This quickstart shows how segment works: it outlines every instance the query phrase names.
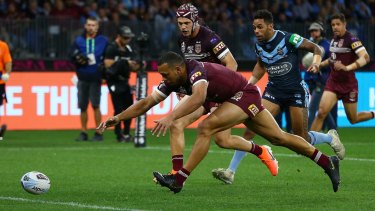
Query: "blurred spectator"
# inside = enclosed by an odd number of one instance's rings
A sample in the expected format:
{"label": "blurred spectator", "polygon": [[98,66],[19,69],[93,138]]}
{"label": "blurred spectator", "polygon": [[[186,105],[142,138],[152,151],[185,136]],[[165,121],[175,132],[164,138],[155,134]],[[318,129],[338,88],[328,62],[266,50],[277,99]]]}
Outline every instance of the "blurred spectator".
{"label": "blurred spectator", "polygon": [[[12,70],[12,59],[10,51],[8,46],[6,42],[0,41],[0,75],[1,73],[0,82],[0,106],[3,105],[4,101],[7,102],[6,92],[5,87],[6,82],[9,80],[10,74]],[[5,124],[2,124],[0,130],[0,141],[3,140],[3,137],[7,127]]]}
{"label": "blurred spectator", "polygon": [[[77,90],[78,88],[78,104],[81,111],[80,117],[81,127],[81,132],[75,141],[88,141],[87,127],[88,119],[88,114],[87,110],[89,102],[90,101],[93,108],[96,127],[98,127],[101,121],[101,113],[99,108],[101,95],[101,85],[102,73],[99,68],[101,63],[103,62],[103,55],[108,42],[106,37],[98,33],[99,28],[99,24],[96,18],[90,16],[86,21],[84,34],[76,38],[73,45],[73,49],[72,58],[76,65],[76,71],[78,79]],[[102,141],[103,139],[102,135],[98,133],[94,133],[93,141]]]}
{"label": "blurred spectator", "polygon": [[169,46],[170,41],[172,37],[176,32],[176,25],[174,22],[174,13],[175,12],[170,9],[168,0],[161,0],[160,3],[160,7],[158,12],[155,17],[154,21],[155,31],[154,38],[158,40],[158,42],[157,42],[162,50],[167,50]]}

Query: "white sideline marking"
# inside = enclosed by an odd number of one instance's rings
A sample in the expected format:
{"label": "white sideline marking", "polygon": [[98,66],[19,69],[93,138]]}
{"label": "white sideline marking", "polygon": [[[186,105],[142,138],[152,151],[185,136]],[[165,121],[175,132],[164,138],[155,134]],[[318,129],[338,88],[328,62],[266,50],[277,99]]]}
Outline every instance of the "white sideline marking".
{"label": "white sideline marking", "polygon": [[126,208],[119,208],[106,206],[90,205],[74,202],[64,202],[54,201],[36,200],[23,198],[11,197],[0,196],[0,200],[14,201],[23,202],[38,203],[43,204],[62,205],[75,207],[91,209],[107,210],[126,211],[147,211],[145,210],[134,209]]}
{"label": "white sideline marking", "polygon": [[[3,150],[16,151],[27,150],[25,151],[34,150],[58,150],[77,151],[84,150],[82,151],[91,150],[127,150],[134,149],[134,148],[125,147],[127,148],[118,147],[109,147],[99,146],[97,147],[34,147],[30,148],[24,147],[14,148],[10,148],[0,149]],[[345,157],[344,161],[356,161],[371,162],[375,162],[375,159],[361,158],[357,158]],[[143,148],[137,148],[140,150],[157,150],[170,151],[170,147],[147,147]],[[232,150],[209,150],[209,153],[226,154],[232,154],[235,152]],[[293,154],[287,154],[273,153],[277,156],[284,157],[302,157],[301,155]],[[191,151],[192,147],[186,147],[185,149]]]}

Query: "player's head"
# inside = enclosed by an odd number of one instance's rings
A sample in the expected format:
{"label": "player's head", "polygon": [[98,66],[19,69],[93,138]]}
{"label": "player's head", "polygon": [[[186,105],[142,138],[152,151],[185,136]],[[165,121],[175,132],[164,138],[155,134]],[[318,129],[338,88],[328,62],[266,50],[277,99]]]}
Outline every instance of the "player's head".
{"label": "player's head", "polygon": [[272,13],[267,10],[259,10],[255,12],[253,20],[253,29],[258,42],[263,42],[267,41],[272,37],[274,33],[273,24],[273,17]]}
{"label": "player's head", "polygon": [[325,36],[325,32],[322,24],[318,22],[314,22],[309,26],[309,30],[308,28],[311,37],[315,40],[320,39],[320,38]]}
{"label": "player's head", "polygon": [[85,29],[86,33],[90,36],[95,36],[93,35],[97,34],[99,28],[99,24],[98,20],[94,17],[91,17],[91,16],[87,18],[85,24]]}
{"label": "player's head", "polygon": [[130,43],[131,39],[135,36],[132,32],[130,28],[131,27],[126,26],[122,26],[118,28],[118,33],[117,31],[118,37],[118,39],[121,44],[122,45],[126,45]]}
{"label": "player's head", "polygon": [[340,13],[336,14],[333,14],[330,18],[330,22],[334,36],[343,36],[345,34],[346,30],[346,20],[344,14]]}
{"label": "player's head", "polygon": [[198,9],[190,3],[189,3],[181,5],[178,9],[177,8],[176,15],[178,26],[183,36],[191,36],[199,24],[198,23]]}
{"label": "player's head", "polygon": [[176,53],[171,51],[162,55],[158,62],[158,71],[161,75],[163,78],[164,82],[172,86],[177,86],[181,85],[185,82],[187,77],[186,74],[186,66],[183,57]]}

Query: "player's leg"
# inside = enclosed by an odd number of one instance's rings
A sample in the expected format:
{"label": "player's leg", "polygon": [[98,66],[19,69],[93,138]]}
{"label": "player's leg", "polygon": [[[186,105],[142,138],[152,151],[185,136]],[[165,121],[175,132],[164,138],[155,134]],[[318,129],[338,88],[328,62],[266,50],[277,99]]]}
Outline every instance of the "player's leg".
{"label": "player's leg", "polygon": [[315,118],[311,126],[311,131],[319,131],[322,129],[323,123],[326,117],[338,100],[337,95],[334,93],[330,91],[324,91],[319,105],[318,113]]}
{"label": "player's leg", "polygon": [[[185,146],[184,131],[185,128],[189,125],[194,122],[202,116],[205,112],[205,110],[203,106],[202,106],[194,112],[190,114],[178,119],[174,121],[170,128],[170,143],[172,162],[172,169],[171,173],[174,174],[183,167],[183,154]],[[187,100],[189,96],[186,95],[179,101],[175,108],[176,110],[176,108]]]}
{"label": "player's leg", "polygon": [[[227,184],[232,184],[233,182],[235,173],[241,162],[248,153],[248,152],[244,151],[236,150],[233,156],[227,169],[223,168],[219,168],[211,170],[214,177],[215,178],[222,181]],[[270,101],[266,99],[262,99],[262,103],[265,108],[269,109],[271,113],[275,116],[280,112],[280,106],[277,104]],[[254,138],[256,134],[252,131],[247,128],[246,127],[243,137],[245,140],[249,140],[250,142],[254,141],[252,139]],[[216,144],[220,145],[219,143]]]}
{"label": "player's leg", "polygon": [[252,121],[247,121],[246,124],[249,128],[258,134],[270,141],[272,144],[286,147],[295,152],[299,154],[305,155],[315,162],[321,167],[323,168],[330,178],[335,192],[337,191],[340,182],[339,167],[339,161],[337,157],[329,157],[325,155],[310,144],[300,136],[290,134],[285,132],[281,130],[272,116],[267,110],[263,110],[250,120]]}
{"label": "player's leg", "polygon": [[[195,143],[187,161],[182,169],[179,170],[177,174],[173,175],[163,175],[158,172],[154,172],[154,175],[157,181],[163,186],[165,186],[176,193],[180,191],[185,181],[190,174],[204,158],[208,152],[210,144],[210,139],[212,135],[220,131],[223,131],[243,122],[249,116],[244,112],[237,106],[231,103],[225,102],[205,119],[200,123],[198,129],[198,134]],[[244,139],[239,145],[243,151],[247,151],[252,149],[252,144]]]}
{"label": "player's leg", "polygon": [[344,108],[348,119],[351,124],[353,124],[369,120],[374,118],[374,111],[361,112],[357,112],[357,102],[353,103],[350,103],[344,102]]}

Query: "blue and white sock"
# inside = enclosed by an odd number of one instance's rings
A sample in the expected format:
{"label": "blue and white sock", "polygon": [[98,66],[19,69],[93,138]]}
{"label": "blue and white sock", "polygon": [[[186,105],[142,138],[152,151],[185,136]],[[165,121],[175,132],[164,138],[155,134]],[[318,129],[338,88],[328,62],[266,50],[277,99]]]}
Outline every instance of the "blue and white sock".
{"label": "blue and white sock", "polygon": [[331,136],[327,134],[314,131],[309,131],[308,134],[310,137],[312,146],[313,145],[315,145],[319,144],[324,143],[330,144],[332,142],[332,138]]}
{"label": "blue and white sock", "polygon": [[232,171],[234,174],[236,171],[236,170],[238,167],[243,158],[249,153],[244,151],[235,150],[235,152],[233,156],[229,166],[228,169]]}

